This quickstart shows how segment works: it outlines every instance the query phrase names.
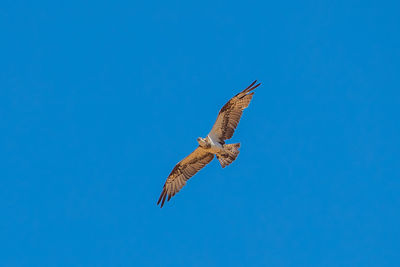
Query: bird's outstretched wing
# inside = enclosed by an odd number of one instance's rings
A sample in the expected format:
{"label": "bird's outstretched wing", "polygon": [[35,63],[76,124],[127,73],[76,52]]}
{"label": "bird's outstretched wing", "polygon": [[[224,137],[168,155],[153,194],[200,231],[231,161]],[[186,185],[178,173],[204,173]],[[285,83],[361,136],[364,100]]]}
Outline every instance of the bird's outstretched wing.
{"label": "bird's outstretched wing", "polygon": [[161,203],[162,208],[168,195],[167,201],[177,193],[179,192],[181,188],[185,185],[187,180],[197,173],[198,171],[211,162],[215,155],[206,151],[206,150],[199,146],[189,155],[177,164],[171,172],[168,177],[165,183],[159,199],[157,205]]}
{"label": "bird's outstretched wing", "polygon": [[219,113],[216,121],[208,135],[214,140],[217,140],[222,144],[226,143],[223,141],[231,138],[239,122],[242,115],[244,109],[247,108],[253,96],[254,92],[250,92],[260,85],[260,83],[256,84],[255,80],[252,84],[232,98],[223,106]]}

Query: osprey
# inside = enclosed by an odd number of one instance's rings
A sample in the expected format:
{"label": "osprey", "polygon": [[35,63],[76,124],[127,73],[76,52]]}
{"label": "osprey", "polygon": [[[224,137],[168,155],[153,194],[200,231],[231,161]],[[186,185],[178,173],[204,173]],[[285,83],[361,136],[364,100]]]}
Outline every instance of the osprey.
{"label": "osprey", "polygon": [[256,84],[256,80],[252,84],[232,98],[223,106],[219,113],[216,121],[206,138],[196,138],[199,145],[194,151],[175,166],[169,175],[165,183],[157,204],[161,204],[162,208],[168,195],[167,202],[185,185],[187,180],[197,173],[201,169],[213,160],[215,154],[223,168],[231,164],[237,157],[239,152],[240,143],[230,144],[225,144],[225,140],[230,139],[238,125],[244,109],[247,108],[253,96],[254,92],[250,92],[258,87],[260,83]]}

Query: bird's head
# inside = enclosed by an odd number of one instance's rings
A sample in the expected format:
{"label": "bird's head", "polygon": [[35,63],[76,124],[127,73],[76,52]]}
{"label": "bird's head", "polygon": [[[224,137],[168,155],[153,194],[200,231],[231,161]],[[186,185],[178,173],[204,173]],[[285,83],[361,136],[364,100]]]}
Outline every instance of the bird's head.
{"label": "bird's head", "polygon": [[201,147],[207,147],[207,143],[205,139],[205,138],[198,137],[197,140],[197,141]]}

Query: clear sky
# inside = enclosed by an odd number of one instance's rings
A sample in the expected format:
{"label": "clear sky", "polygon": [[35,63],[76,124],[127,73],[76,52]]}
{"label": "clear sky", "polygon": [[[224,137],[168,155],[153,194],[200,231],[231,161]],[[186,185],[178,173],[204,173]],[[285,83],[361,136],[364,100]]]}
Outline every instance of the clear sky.
{"label": "clear sky", "polygon": [[[400,99],[400,1],[75,1],[6,1],[0,5],[0,212],[0,266],[400,266],[400,137],[399,109]],[[183,190],[161,209],[155,205],[166,178],[174,166],[197,146],[196,137],[206,136],[223,104],[255,79],[262,81],[231,142],[242,142],[241,153],[232,165],[223,170],[215,160],[190,180]]]}

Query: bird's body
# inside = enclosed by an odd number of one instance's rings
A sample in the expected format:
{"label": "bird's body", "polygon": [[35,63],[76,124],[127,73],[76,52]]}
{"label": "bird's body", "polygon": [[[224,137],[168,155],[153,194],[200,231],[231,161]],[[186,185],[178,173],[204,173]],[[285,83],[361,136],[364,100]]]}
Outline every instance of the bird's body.
{"label": "bird's body", "polygon": [[211,144],[210,145],[210,149],[211,153],[217,154],[220,153],[224,152],[224,149],[222,144],[220,144],[217,140],[213,140],[209,135],[206,137],[207,143]]}
{"label": "bird's body", "polygon": [[218,140],[213,140],[208,134],[208,136],[200,141],[199,140],[201,138],[198,138],[199,147],[200,146],[214,154],[216,154],[221,152],[224,150],[223,145],[224,144],[219,143]]}
{"label": "bird's body", "polygon": [[216,121],[210,132],[206,138],[196,138],[199,145],[192,153],[176,165],[168,177],[165,183],[161,194],[157,204],[161,204],[162,207],[168,195],[167,201],[178,192],[185,185],[187,180],[195,174],[206,165],[213,160],[215,154],[223,168],[231,164],[237,158],[239,151],[240,143],[232,144],[225,144],[225,140],[231,138],[240,120],[243,110],[247,108],[254,94],[253,90],[261,84],[253,85],[257,82],[255,80],[252,84],[228,101],[222,108],[219,113]]}
{"label": "bird's body", "polygon": [[235,144],[224,144],[222,143],[218,140],[213,140],[211,136],[209,135],[205,138],[199,138],[197,139],[200,147],[204,149],[205,152],[210,153],[216,155],[221,164],[223,168],[227,166],[235,160],[239,153],[238,149],[241,145],[239,143]]}

